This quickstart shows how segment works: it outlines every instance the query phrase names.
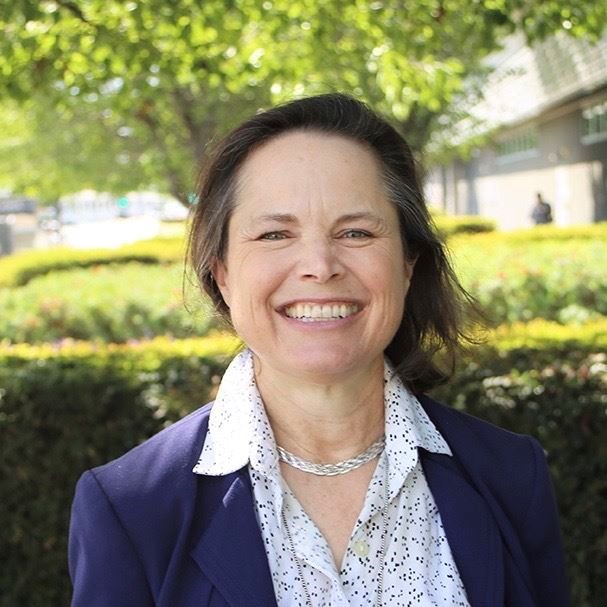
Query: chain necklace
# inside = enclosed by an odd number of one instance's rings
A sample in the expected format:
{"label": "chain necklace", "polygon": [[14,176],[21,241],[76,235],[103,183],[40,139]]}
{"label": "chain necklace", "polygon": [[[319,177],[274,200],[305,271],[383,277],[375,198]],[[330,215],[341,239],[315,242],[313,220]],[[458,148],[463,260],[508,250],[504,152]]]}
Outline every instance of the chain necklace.
{"label": "chain necklace", "polygon": [[329,464],[315,463],[301,458],[287,451],[278,445],[277,450],[279,455],[279,459],[289,465],[305,472],[321,476],[332,476],[344,474],[358,468],[367,463],[376,457],[383,451],[385,444],[385,436],[383,436],[362,453],[352,458],[333,464]]}
{"label": "chain necklace", "polygon": [[[382,603],[383,587],[388,524],[389,490],[387,460],[384,482],[384,503],[382,509],[382,531],[380,539],[380,546],[379,557],[380,561],[378,573],[378,590],[374,603],[374,607],[381,607]],[[306,607],[314,607],[303,573],[301,561],[296,552],[295,546],[291,535],[283,507],[281,510],[281,518],[283,527],[289,544],[289,548],[293,555],[297,569],[298,575],[302,585]],[[385,437],[373,444],[370,449],[381,442],[383,448]],[[337,472],[332,475],[344,473],[342,472]],[[350,463],[353,460],[345,460]],[[359,464],[354,467],[358,467],[363,464]]]}

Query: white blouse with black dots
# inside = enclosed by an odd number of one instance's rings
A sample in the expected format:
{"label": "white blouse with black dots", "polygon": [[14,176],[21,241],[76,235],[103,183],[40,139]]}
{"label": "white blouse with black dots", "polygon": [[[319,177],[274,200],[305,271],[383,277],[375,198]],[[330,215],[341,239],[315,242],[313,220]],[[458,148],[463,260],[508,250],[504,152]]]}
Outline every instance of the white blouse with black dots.
{"label": "white blouse with black dots", "polygon": [[[320,607],[372,606],[376,599],[383,520],[381,511],[386,498],[384,486],[387,470],[388,488],[388,534],[385,557],[382,604],[386,606],[445,607],[469,607],[464,588],[445,535],[440,516],[426,481],[418,455],[418,447],[437,453],[452,455],[450,449],[417,400],[403,385],[386,362],[384,372],[386,419],[386,447],[381,455],[343,559],[342,568],[338,571],[326,540],[282,479],[274,437],[255,383],[251,353],[247,349],[232,361],[223,378],[210,415],[209,429],[201,455],[193,472],[206,475],[225,475],[248,465],[252,483],[256,512],[268,559],[278,607],[306,606],[305,592],[299,577],[298,558],[313,605]],[[283,509],[296,554],[292,555],[291,546],[283,528],[281,509]]]}

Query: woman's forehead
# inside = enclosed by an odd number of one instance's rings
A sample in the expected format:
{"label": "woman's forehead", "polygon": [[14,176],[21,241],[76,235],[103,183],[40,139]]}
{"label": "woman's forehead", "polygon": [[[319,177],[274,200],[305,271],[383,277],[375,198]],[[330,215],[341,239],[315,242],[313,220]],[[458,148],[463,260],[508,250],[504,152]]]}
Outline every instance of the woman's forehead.
{"label": "woman's forehead", "polygon": [[374,152],[364,145],[343,136],[316,132],[293,131],[275,138],[254,151],[243,164],[237,176],[238,183],[235,199],[236,207],[246,207],[254,213],[269,214],[281,212],[281,205],[288,207],[306,205],[327,205],[331,207],[338,203],[348,203],[350,212],[363,212],[374,206],[377,200],[386,198],[382,176],[381,165]]}

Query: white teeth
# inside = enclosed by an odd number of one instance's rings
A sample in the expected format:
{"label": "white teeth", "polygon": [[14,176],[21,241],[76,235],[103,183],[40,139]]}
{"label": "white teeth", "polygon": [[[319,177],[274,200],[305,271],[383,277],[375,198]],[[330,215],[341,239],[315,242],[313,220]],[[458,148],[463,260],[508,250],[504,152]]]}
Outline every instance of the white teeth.
{"label": "white teeth", "polygon": [[348,304],[342,303],[326,304],[297,303],[286,308],[285,313],[288,317],[310,322],[343,318],[350,316],[358,311],[359,307],[355,304]]}

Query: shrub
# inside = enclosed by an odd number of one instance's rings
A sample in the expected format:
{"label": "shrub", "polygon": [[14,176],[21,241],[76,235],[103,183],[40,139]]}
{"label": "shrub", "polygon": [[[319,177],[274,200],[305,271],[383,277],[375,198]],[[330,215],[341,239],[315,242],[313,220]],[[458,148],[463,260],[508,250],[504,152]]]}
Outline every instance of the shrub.
{"label": "shrub", "polygon": [[157,238],[128,245],[115,249],[82,250],[66,248],[57,248],[45,250],[35,250],[22,252],[0,259],[0,288],[21,286],[26,284],[35,277],[59,270],[67,270],[77,268],[84,268],[97,265],[136,262],[153,264],[183,261],[185,257],[185,243],[183,238]]}
{"label": "shrub", "polygon": [[444,237],[448,238],[457,234],[472,234],[492,232],[496,230],[496,223],[492,220],[476,216],[453,216],[439,215],[434,217],[436,226],[440,234]]}
{"label": "shrub", "polygon": [[70,503],[76,479],[84,469],[118,455],[212,397],[215,386],[238,342],[233,338],[220,336],[203,340],[170,341],[159,339],[144,345],[94,347],[90,344],[67,343],[60,347],[19,345],[2,349],[0,356],[0,415],[2,498],[0,505],[0,589],[1,607],[69,605],[69,585],[66,568],[66,537]]}
{"label": "shrub", "polygon": [[454,237],[450,242],[456,269],[467,289],[476,296],[494,324],[527,320],[540,317],[565,323],[574,322],[585,322],[607,314],[607,267],[604,262],[607,257],[607,239],[596,238],[585,241],[571,239],[555,240],[512,240],[509,234],[496,234],[459,237]]}
{"label": "shrub", "polygon": [[194,290],[187,289],[188,310],[183,303],[183,271],[181,265],[147,265],[132,262],[119,265],[104,265],[83,269],[67,270],[36,277],[23,287],[0,290],[0,338],[15,342],[31,342],[55,341],[66,337],[83,340],[94,340],[118,342],[164,335],[182,338],[203,335],[217,323],[208,301]]}
{"label": "shrub", "polygon": [[591,327],[582,327],[581,331],[540,321],[529,331],[522,324],[512,330],[502,328],[493,336],[497,341],[483,346],[466,359],[453,382],[436,390],[434,396],[460,409],[507,429],[536,436],[546,451],[558,500],[573,601],[575,607],[598,607],[603,604],[607,586],[603,572],[603,564],[607,558],[607,437],[607,355],[607,322],[603,321]]}
{"label": "shrub", "polygon": [[522,243],[531,241],[536,242],[545,240],[558,241],[562,242],[569,240],[587,241],[593,239],[601,239],[605,240],[607,237],[607,222],[597,222],[599,223],[562,227],[553,224],[537,226],[527,229],[521,229],[503,233],[505,239],[512,243],[518,242]]}
{"label": "shrub", "polygon": [[[60,344],[0,346],[0,430],[3,451],[0,466],[3,483],[0,510],[1,606],[37,607],[67,604],[70,593],[65,554],[69,509],[76,477],[85,469],[115,457],[210,398],[229,359],[238,347],[238,339],[220,335],[198,340],[157,339],[146,343],[116,345],[67,342]],[[547,450],[560,504],[575,606],[599,607],[607,590],[601,567],[607,555],[607,535],[604,524],[607,513],[607,428],[605,424],[607,363],[604,352],[607,341],[605,320],[575,330],[540,321],[491,332],[485,345],[468,354],[455,381],[434,394],[450,404],[511,429],[536,435]]]}

